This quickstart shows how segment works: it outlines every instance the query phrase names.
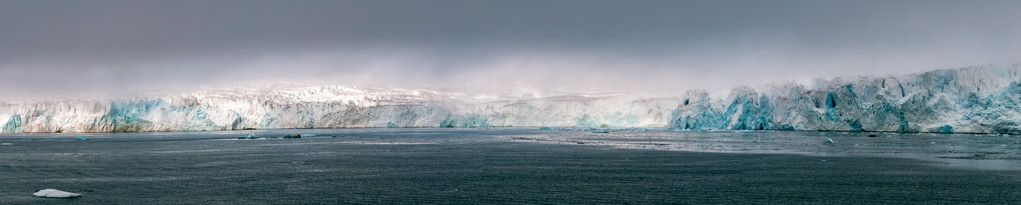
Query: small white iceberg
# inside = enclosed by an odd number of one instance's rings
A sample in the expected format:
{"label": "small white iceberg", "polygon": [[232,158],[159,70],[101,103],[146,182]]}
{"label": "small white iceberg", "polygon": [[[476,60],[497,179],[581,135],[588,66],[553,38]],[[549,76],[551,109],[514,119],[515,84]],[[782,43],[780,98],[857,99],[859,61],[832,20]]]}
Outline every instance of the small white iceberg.
{"label": "small white iceberg", "polygon": [[83,196],[80,194],[74,193],[53,189],[44,189],[31,194],[34,196],[40,197],[57,198],[77,198]]}

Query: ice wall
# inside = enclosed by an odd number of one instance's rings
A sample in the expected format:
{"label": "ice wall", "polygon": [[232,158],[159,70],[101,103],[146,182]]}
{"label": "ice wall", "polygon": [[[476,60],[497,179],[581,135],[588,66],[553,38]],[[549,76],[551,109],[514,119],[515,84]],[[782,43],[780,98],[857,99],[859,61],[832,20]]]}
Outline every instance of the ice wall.
{"label": "ice wall", "polygon": [[494,94],[473,94],[427,90],[370,88],[366,87],[310,84],[265,84],[210,88],[182,92],[152,93],[123,97],[43,99],[0,102],[0,124],[4,133],[31,132],[143,132],[299,128],[422,127],[476,128],[489,127],[668,128],[698,130],[808,130],[973,133],[1021,133],[1021,66],[1010,64],[939,70],[916,74],[879,77],[857,77],[816,80],[810,85],[791,82],[771,84],[755,88],[741,87],[726,93],[711,93],[695,90],[674,94],[512,92]]}
{"label": "ice wall", "polygon": [[140,97],[126,97],[106,99],[58,99],[0,103],[0,124],[4,125],[4,132],[127,132],[310,128],[392,127],[437,127],[460,128],[510,127],[603,127],[616,128],[639,127],[665,127],[670,120],[672,110],[676,108],[677,97],[672,97],[614,94],[569,94],[557,93],[498,95],[474,95],[461,93],[426,90],[386,89],[325,85],[292,84],[288,85],[257,85],[228,88],[213,88],[175,94],[152,94]]}
{"label": "ice wall", "polygon": [[670,126],[681,129],[712,130],[720,129],[745,130],[763,129],[768,130],[813,130],[964,133],[1008,133],[1021,134],[1021,103],[1021,80],[1018,75],[1020,69],[1017,64],[1005,65],[992,65],[955,69],[939,70],[916,74],[881,77],[838,78],[811,85],[804,85],[791,82],[768,85],[758,89],[740,88],[733,90],[728,97],[712,98],[705,92],[688,91],[675,113]]}

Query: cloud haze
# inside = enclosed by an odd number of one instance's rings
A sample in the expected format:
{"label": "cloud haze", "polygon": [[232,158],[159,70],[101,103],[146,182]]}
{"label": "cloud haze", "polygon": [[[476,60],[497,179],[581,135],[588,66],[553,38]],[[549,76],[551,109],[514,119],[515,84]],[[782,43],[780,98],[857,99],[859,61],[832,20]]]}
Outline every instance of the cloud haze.
{"label": "cloud haze", "polygon": [[902,73],[943,68],[1021,61],[1021,5],[1020,1],[790,1],[441,1],[272,1],[268,0],[158,1],[0,1],[0,95],[50,95],[98,92],[125,92],[231,82],[281,80],[328,80],[343,83],[396,87],[422,87],[464,89],[487,89],[526,88],[629,91],[636,90],[679,91],[689,89],[721,90],[744,84],[819,76]]}

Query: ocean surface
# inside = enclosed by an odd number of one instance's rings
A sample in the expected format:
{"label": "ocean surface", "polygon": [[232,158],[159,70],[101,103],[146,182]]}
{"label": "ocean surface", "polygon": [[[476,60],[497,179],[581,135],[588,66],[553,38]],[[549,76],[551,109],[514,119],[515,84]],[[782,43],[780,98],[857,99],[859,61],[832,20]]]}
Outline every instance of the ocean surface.
{"label": "ocean surface", "polygon": [[[506,203],[529,204],[619,204],[623,203],[742,204],[812,203],[829,204],[966,204],[970,203],[1021,204],[1021,136],[814,132],[693,132],[646,130],[431,129],[300,129],[168,133],[0,134],[0,204],[423,204]],[[32,197],[32,192],[49,188],[84,194],[80,199],[59,199]],[[237,139],[254,133],[259,139]],[[303,138],[282,138],[299,133]]]}

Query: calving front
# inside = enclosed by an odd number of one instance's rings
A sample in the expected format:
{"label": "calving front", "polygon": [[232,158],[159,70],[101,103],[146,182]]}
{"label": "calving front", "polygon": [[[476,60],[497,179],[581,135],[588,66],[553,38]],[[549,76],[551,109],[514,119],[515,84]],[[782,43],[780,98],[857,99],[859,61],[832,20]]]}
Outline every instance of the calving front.
{"label": "calving front", "polygon": [[420,89],[394,89],[312,84],[266,84],[232,87],[206,88],[197,91],[141,94],[137,96],[84,99],[51,99],[0,103],[0,123],[5,133],[28,132],[140,132],[302,128],[413,127],[485,128],[492,127],[665,128],[699,130],[813,130],[964,133],[1021,133],[1021,87],[1017,64],[940,70],[916,74],[879,77],[855,77],[821,80],[809,85],[790,82],[765,85],[756,88],[740,87],[726,93],[713,94],[699,90],[667,94],[605,93],[553,93],[523,94],[510,92],[474,94]]}

